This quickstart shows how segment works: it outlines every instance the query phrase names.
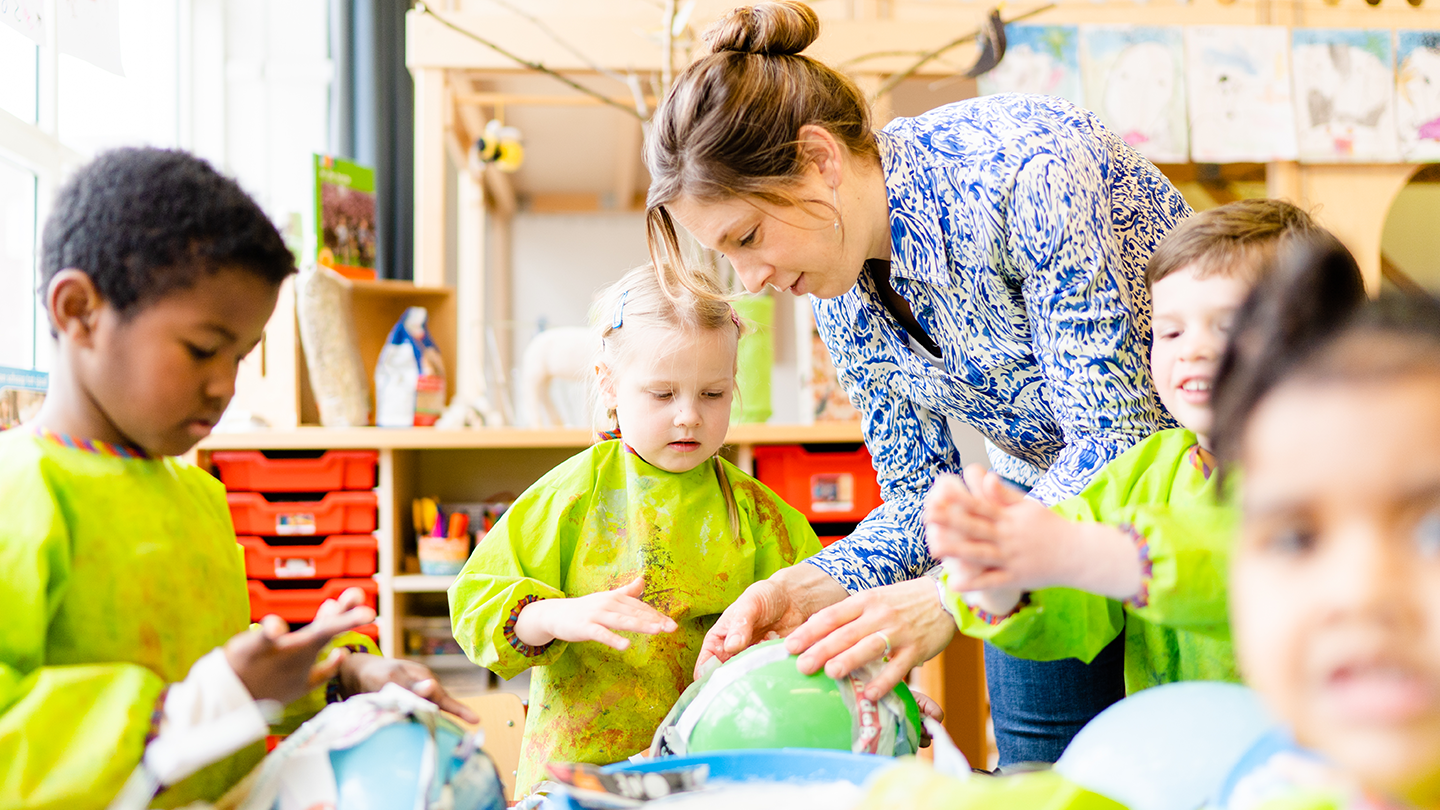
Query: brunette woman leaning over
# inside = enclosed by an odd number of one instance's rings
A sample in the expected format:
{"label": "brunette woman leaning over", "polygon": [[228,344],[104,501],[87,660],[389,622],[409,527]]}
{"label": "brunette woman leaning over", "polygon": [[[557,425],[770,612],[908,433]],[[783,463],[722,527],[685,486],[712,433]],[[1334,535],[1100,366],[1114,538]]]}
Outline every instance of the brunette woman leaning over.
{"label": "brunette woman leaning over", "polygon": [[[863,425],[886,501],[849,538],[749,589],[712,629],[701,657],[727,658],[773,630],[787,636],[804,669],[838,675],[885,655],[891,663],[869,689],[877,695],[948,644],[956,626],[940,605],[920,520],[922,500],[938,474],[962,469],[949,425],[968,422],[988,438],[991,467],[1047,504],[1081,491],[1096,471],[1144,436],[1174,424],[1155,398],[1146,363],[1150,312],[1142,271],[1157,242],[1191,210],[1158,171],[1085,111],[1056,98],[1008,95],[959,102],[872,131],[867,103],[849,79],[801,53],[820,33],[817,15],[800,3],[768,3],[734,10],[706,34],[712,51],[686,69],[656,114],[646,141],[651,249],[658,261],[677,255],[676,225],[728,257],[751,292],[767,286],[812,298],[819,328]],[[1055,760],[1080,726],[1123,693],[1120,639],[1091,663],[1023,661],[986,648],[986,666],[1001,764]]]}

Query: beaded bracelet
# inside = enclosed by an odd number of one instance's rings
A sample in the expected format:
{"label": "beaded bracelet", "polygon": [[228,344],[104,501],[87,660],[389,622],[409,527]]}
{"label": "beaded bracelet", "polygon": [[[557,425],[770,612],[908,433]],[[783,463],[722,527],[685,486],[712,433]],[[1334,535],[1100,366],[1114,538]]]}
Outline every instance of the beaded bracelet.
{"label": "beaded bracelet", "polygon": [[1138,609],[1147,607],[1149,603],[1149,591],[1150,583],[1153,577],[1153,563],[1151,557],[1148,539],[1131,524],[1122,524],[1116,527],[1130,538],[1135,547],[1140,565],[1141,578],[1139,590],[1134,597],[1123,600],[1123,604],[1129,607]]}
{"label": "beaded bracelet", "polygon": [[[326,705],[341,702],[346,699],[339,671],[326,683]],[[369,654],[370,650],[362,645],[356,644],[347,644],[337,649],[344,649],[353,654]]]}
{"label": "beaded bracelet", "polygon": [[1029,592],[1024,592],[1015,606],[1008,612],[1001,615],[993,614],[967,602],[967,606],[975,617],[989,626],[995,626],[1014,615],[1024,608],[1030,605],[1031,601]]}
{"label": "beaded bracelet", "polygon": [[163,719],[165,702],[171,685],[167,683],[162,689],[157,699],[150,718],[149,728],[145,737],[144,744],[148,747],[159,735]]}

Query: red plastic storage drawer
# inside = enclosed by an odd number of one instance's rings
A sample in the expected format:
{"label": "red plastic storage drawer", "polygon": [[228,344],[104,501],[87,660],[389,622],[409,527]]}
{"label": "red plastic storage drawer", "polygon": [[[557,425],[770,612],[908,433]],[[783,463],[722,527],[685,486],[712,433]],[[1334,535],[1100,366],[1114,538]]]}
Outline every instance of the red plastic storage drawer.
{"label": "red plastic storage drawer", "polygon": [[374,609],[377,603],[378,590],[377,583],[372,579],[347,579],[327,580],[315,588],[305,587],[298,588],[272,589],[260,581],[252,580],[247,582],[249,591],[251,620],[257,620],[268,614],[274,614],[289,622],[310,622],[325,599],[338,598],[343,591],[353,586],[366,591],[366,605]]}
{"label": "red plastic storage drawer", "polygon": [[756,477],[813,522],[845,522],[861,520],[883,502],[869,452],[863,445],[853,450],[848,447],[833,449],[827,446],[777,445],[754,448]]}
{"label": "red plastic storage drawer", "polygon": [[373,492],[332,492],[317,500],[271,500],[257,492],[227,493],[236,535],[297,536],[321,536],[371,533],[376,529],[377,498]]}
{"label": "red plastic storage drawer", "polygon": [[244,536],[237,538],[245,550],[246,576],[253,579],[325,579],[337,577],[362,577],[374,575],[377,570],[377,542],[374,536],[336,536],[327,538],[318,545],[271,545],[260,537]]}
{"label": "red plastic storage drawer", "polygon": [[274,492],[322,492],[344,490],[369,490],[375,487],[378,451],[336,451],[332,450],[315,457],[295,457],[291,454],[267,453],[260,451],[217,451],[210,456],[217,475],[229,491]]}

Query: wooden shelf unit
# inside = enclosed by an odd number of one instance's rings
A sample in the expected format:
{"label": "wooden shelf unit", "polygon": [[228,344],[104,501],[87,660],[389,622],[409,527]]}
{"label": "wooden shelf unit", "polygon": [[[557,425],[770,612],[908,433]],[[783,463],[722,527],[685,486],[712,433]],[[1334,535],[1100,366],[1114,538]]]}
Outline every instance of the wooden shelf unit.
{"label": "wooden shelf unit", "polygon": [[[209,470],[211,453],[221,450],[286,450],[373,449],[379,452],[376,494],[379,502],[377,518],[379,613],[382,652],[393,657],[403,651],[401,631],[404,617],[417,614],[418,602],[430,598],[429,615],[434,615],[433,594],[443,594],[455,578],[447,576],[427,576],[405,569],[406,556],[414,554],[415,540],[410,518],[411,500],[420,495],[438,496],[444,502],[485,501],[502,494],[516,495],[559,463],[592,443],[592,433],[582,429],[535,430],[527,429],[491,429],[459,430],[358,428],[338,429],[304,427],[288,429],[211,435],[197,447],[196,462]],[[747,470],[754,445],[801,443],[860,443],[861,429],[856,423],[823,423],[811,426],[758,424],[732,426],[725,453]]]}

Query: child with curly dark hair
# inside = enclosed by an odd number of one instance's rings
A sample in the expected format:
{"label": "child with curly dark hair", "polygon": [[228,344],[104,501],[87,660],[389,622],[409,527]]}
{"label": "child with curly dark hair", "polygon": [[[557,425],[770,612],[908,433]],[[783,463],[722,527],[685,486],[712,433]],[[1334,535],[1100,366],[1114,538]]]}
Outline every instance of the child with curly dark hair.
{"label": "child with curly dark hair", "polygon": [[195,157],[174,150],[120,149],[98,156],[61,189],[44,232],[41,293],[57,343],[49,395],[34,422],[0,436],[0,807],[105,807],[123,791],[168,807],[219,796],[260,759],[270,707],[307,698],[323,705],[326,682],[336,677],[341,692],[363,691],[393,680],[465,716],[422,666],[364,654],[346,655],[339,645],[361,637],[336,637],[374,618],[356,589],[321,607],[312,623],[294,633],[275,615],[248,632],[248,602],[242,558],[220,484],[203,471],[176,458],[208,434],[233,397],[238,363],[258,343],[294,261],[271,222],[238,185]]}

